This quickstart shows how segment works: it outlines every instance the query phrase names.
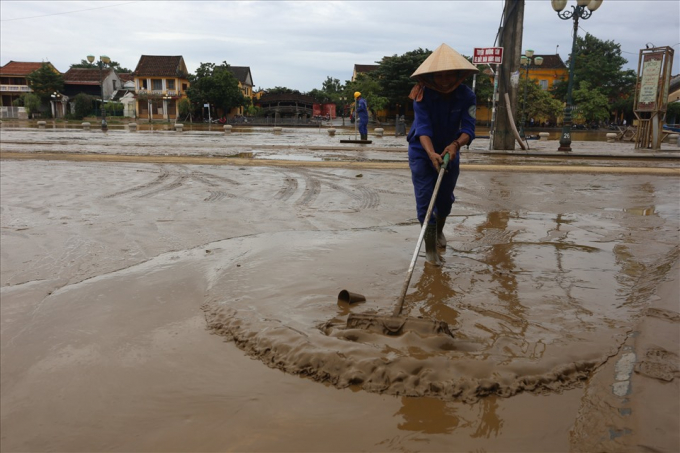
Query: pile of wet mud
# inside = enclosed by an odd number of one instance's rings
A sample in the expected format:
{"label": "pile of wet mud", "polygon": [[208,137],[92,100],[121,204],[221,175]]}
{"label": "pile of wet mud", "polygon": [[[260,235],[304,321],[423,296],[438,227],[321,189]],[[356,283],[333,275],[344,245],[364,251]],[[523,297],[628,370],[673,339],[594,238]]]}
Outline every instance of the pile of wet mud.
{"label": "pile of wet mud", "polygon": [[381,336],[354,329],[336,329],[327,337],[297,330],[273,320],[260,320],[255,323],[244,321],[244,313],[237,310],[206,308],[206,319],[210,329],[232,341],[250,356],[257,358],[268,366],[343,388],[348,387],[398,396],[427,396],[450,400],[459,400],[470,403],[489,395],[507,397],[526,391],[539,393],[559,391],[575,387],[590,376],[591,371],[606,359],[602,357],[589,360],[579,360],[564,364],[556,360],[549,364],[527,363],[504,366],[505,358],[484,356],[467,358],[464,352],[457,351],[457,340],[448,338],[422,338],[411,332],[397,338]]}
{"label": "pile of wet mud", "polygon": [[[559,237],[554,240],[512,242],[536,219],[518,220],[509,237],[498,240],[496,227],[486,232],[473,223],[457,227],[460,241],[468,234],[477,235],[477,242],[464,250],[448,254],[443,268],[421,267],[416,272],[404,309],[412,316],[445,321],[454,328],[454,336],[420,336],[411,332],[394,338],[358,329],[347,329],[345,323],[349,312],[390,314],[406,268],[402,258],[409,255],[411,226],[338,232],[276,233],[266,240],[243,239],[238,260],[228,266],[234,271],[216,280],[203,307],[209,329],[269,366],[336,386],[401,396],[426,396],[472,402],[489,395],[507,397],[522,392],[558,392],[579,386],[616,351],[629,332],[630,324],[645,302],[624,289],[630,283],[620,281],[618,256],[573,220],[568,228],[575,243],[566,244]],[[334,298],[342,287],[367,295],[367,302],[351,306]],[[579,262],[589,265],[559,269],[559,264]]]}

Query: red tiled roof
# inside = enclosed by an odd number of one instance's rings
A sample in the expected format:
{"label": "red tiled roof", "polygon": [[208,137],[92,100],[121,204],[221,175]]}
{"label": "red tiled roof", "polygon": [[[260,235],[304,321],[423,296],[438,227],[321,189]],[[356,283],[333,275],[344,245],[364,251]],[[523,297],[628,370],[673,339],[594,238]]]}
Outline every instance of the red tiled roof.
{"label": "red tiled roof", "polygon": [[185,77],[189,74],[184,73],[186,69],[185,67],[182,56],[162,56],[142,55],[134,72],[133,71],[134,76],[161,77]]}
{"label": "red tiled roof", "polygon": [[[43,62],[24,62],[10,61],[5,65],[0,68],[0,74],[5,75],[27,75],[34,71],[38,69],[42,66]],[[45,62],[51,66],[52,66],[50,62]]]}
{"label": "red tiled roof", "polygon": [[[70,68],[63,76],[65,84],[92,85],[100,85],[100,70],[97,68]],[[106,78],[113,69],[108,68],[103,70],[103,77]]]}
{"label": "red tiled roof", "polygon": [[122,82],[123,83],[124,83],[128,81],[133,81],[134,79],[134,75],[131,73],[117,73],[118,76]]}

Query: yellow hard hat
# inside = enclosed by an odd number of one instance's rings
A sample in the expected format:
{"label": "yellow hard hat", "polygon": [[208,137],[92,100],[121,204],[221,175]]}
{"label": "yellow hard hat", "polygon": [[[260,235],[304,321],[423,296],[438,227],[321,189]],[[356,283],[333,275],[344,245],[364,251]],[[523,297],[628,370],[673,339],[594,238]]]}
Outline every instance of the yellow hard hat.
{"label": "yellow hard hat", "polygon": [[361,96],[361,93],[357,91],[357,92],[354,93],[354,97],[355,99]]}

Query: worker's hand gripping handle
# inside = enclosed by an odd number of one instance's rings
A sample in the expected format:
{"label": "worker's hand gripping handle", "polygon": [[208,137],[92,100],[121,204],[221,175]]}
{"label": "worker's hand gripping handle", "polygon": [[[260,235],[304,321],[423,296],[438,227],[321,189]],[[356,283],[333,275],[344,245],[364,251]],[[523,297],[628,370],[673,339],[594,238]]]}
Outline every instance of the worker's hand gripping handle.
{"label": "worker's hand gripping handle", "polygon": [[448,153],[446,153],[441,167],[440,166],[440,170],[442,169],[446,169],[450,160],[450,154]]}

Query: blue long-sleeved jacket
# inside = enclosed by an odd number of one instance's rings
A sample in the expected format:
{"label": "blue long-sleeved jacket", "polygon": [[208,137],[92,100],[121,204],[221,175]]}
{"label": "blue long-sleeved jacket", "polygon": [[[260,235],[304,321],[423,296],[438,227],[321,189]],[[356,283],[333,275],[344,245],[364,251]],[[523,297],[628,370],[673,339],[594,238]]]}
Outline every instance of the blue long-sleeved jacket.
{"label": "blue long-sleeved jacket", "polygon": [[476,97],[470,88],[465,85],[461,85],[447,96],[425,87],[422,101],[413,103],[415,116],[415,120],[407,137],[409,144],[409,150],[420,151],[426,155],[425,151],[419,141],[419,136],[427,136],[431,138],[436,153],[442,153],[445,147],[449,145],[463,133],[467,133],[470,137],[470,144],[475,137],[475,121]]}
{"label": "blue long-sleeved jacket", "polygon": [[[409,164],[412,174],[418,219],[423,224],[438,175],[427,153],[420,143],[420,136],[429,136],[436,152],[440,153],[463,133],[469,134],[471,143],[475,136],[476,96],[466,85],[461,85],[449,95],[444,95],[425,87],[421,102],[414,101],[415,120],[407,137],[409,144]],[[445,218],[450,214],[452,205],[455,200],[454,191],[459,174],[460,152],[455,159],[449,162],[448,169],[443,178],[434,207],[435,216]],[[434,215],[430,222],[435,222]]]}
{"label": "blue long-sleeved jacket", "polygon": [[359,98],[357,104],[357,114],[360,120],[368,119],[368,112],[366,100],[363,98]]}

